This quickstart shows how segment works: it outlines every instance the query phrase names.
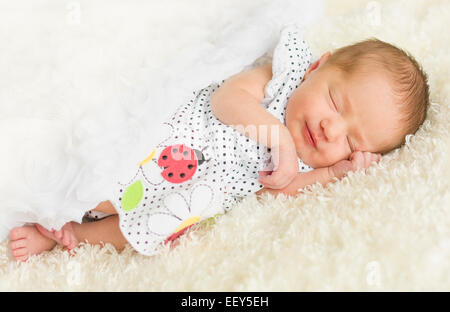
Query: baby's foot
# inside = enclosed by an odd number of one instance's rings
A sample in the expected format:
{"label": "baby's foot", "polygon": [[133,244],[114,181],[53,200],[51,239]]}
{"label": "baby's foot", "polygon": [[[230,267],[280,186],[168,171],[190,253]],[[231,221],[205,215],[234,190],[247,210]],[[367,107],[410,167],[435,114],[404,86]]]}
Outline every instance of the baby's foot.
{"label": "baby's foot", "polygon": [[59,231],[54,230],[50,231],[38,224],[36,224],[36,227],[41,234],[55,241],[59,244],[64,246],[70,250],[76,247],[79,242],[75,235],[72,224],[71,222],[67,222]]}
{"label": "baby's foot", "polygon": [[11,252],[13,256],[16,261],[26,261],[31,255],[35,255],[39,254],[44,251],[51,250],[57,244],[53,239],[43,236],[37,229],[34,225],[25,225],[27,226],[17,227],[12,229],[9,236],[11,241],[10,244]]}

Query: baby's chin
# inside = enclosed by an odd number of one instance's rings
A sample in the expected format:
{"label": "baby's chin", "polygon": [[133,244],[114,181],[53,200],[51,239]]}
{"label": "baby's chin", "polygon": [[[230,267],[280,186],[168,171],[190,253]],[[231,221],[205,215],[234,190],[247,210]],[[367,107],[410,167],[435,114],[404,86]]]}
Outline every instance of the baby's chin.
{"label": "baby's chin", "polygon": [[297,155],[301,160],[303,163],[313,168],[318,168],[318,164],[317,162],[312,155],[308,155],[308,154],[298,150]]}
{"label": "baby's chin", "polygon": [[308,160],[310,159],[303,160],[300,156],[300,158],[304,164],[305,164],[313,168],[318,168],[325,167],[325,166],[321,164],[322,163],[312,160]]}
{"label": "baby's chin", "polygon": [[324,159],[318,155],[314,155],[313,153],[309,153],[303,152],[299,151],[301,152],[297,152],[298,157],[302,160],[303,163],[313,168],[317,168],[328,167],[333,165],[337,162],[340,160],[335,161],[331,161],[326,159]]}

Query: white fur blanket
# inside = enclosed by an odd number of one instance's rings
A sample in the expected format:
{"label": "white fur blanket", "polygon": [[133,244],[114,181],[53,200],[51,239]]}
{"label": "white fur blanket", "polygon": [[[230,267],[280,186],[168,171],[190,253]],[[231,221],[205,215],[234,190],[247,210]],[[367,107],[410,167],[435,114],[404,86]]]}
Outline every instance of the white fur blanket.
{"label": "white fur blanket", "polygon": [[[446,1],[372,1],[344,15],[332,15],[334,8],[326,1],[326,15],[319,4],[306,5],[306,1],[175,1],[148,1],[145,5],[138,1],[33,1],[32,6],[1,0],[0,5],[0,81],[0,137],[3,143],[0,170],[0,205],[10,207],[38,202],[56,206],[62,200],[81,209],[105,199],[101,191],[109,182],[111,169],[121,161],[134,163],[141,150],[151,146],[152,127],[182,101],[183,94],[241,70],[273,47],[281,24],[297,21],[305,25],[305,35],[316,57],[328,50],[372,36],[393,43],[410,51],[428,72],[432,103],[427,120],[414,137],[409,137],[405,146],[385,156],[378,165],[365,172],[350,173],[348,177],[324,187],[316,184],[297,197],[250,196],[210,226],[204,226],[182,238],[180,246],[155,257],[141,256],[129,248],[119,254],[109,245],[104,247],[81,245],[73,258],[59,247],[19,264],[12,261],[7,240],[0,243],[0,290],[141,291],[219,291],[450,290],[450,204],[449,181],[450,123],[449,42],[444,32],[450,19],[450,3]],[[50,158],[44,181],[35,179],[44,172],[30,170],[37,165],[22,156],[32,149],[40,161]],[[29,193],[20,195],[15,187],[24,181],[26,177]],[[15,144],[24,149],[16,153],[5,148]],[[21,138],[49,138],[29,144]],[[53,196],[34,196],[50,190]],[[67,182],[78,170],[77,181]],[[33,131],[21,132],[27,124]],[[52,121],[42,123],[39,118]]]}

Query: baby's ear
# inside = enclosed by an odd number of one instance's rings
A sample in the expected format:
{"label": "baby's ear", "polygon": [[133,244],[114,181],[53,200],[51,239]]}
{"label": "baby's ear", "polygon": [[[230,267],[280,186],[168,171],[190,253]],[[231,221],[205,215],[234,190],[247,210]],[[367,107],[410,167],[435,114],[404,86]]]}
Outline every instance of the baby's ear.
{"label": "baby's ear", "polygon": [[322,66],[328,59],[330,57],[331,53],[332,52],[328,51],[320,57],[321,58],[315,61],[315,62],[311,64],[305,73],[303,80],[307,79],[310,73],[315,70]]}

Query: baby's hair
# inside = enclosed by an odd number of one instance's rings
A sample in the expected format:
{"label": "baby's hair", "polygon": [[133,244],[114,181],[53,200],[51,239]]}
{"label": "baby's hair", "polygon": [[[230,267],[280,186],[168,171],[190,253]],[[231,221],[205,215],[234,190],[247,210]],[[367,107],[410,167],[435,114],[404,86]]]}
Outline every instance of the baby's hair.
{"label": "baby's hair", "polygon": [[411,54],[391,44],[387,43],[375,38],[371,38],[354,44],[342,47],[334,51],[328,59],[327,63],[335,66],[348,74],[365,71],[368,65],[374,65],[388,73],[393,82],[393,91],[401,100],[399,104],[400,108],[401,117],[400,121],[402,125],[400,131],[403,135],[403,139],[397,145],[386,149],[380,153],[384,153],[403,145],[406,134],[414,134],[427,117],[427,109],[429,105],[429,94],[428,79],[426,74],[420,65]]}

